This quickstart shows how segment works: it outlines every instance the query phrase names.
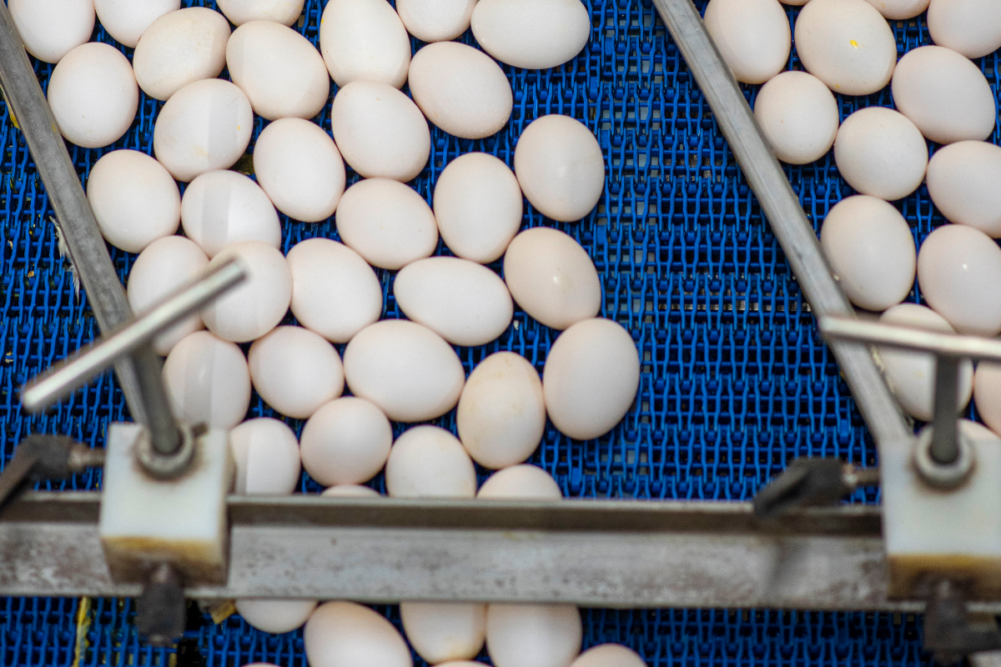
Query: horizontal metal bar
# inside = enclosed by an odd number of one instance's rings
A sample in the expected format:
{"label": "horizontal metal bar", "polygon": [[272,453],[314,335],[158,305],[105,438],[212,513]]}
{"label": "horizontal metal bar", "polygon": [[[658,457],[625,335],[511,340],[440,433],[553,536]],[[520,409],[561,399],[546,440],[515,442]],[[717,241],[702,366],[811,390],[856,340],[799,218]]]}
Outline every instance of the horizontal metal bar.
{"label": "horizontal metal bar", "polygon": [[1001,362],[1001,341],[982,337],[944,333],[882,323],[865,321],[852,318],[824,317],[819,320],[819,327],[822,334],[830,339],[927,352],[942,356]]}
{"label": "horizontal metal bar", "polygon": [[[204,599],[255,597],[347,598],[366,602],[393,602],[401,600],[476,600],[522,602],[566,602],[589,606],[824,609],[920,611],[922,603],[886,600],[887,580],[878,507],[847,507],[801,511],[775,522],[755,519],[749,504],[618,501],[511,502],[493,501],[405,501],[390,499],[330,499],[310,495],[276,499],[230,498],[231,562],[227,586],[188,589],[188,596]],[[98,537],[99,495],[95,493],[34,493],[14,503],[0,515],[0,595],[60,595],[135,596],[140,588],[111,582]],[[1001,605],[979,603],[974,609],[999,613]]]}

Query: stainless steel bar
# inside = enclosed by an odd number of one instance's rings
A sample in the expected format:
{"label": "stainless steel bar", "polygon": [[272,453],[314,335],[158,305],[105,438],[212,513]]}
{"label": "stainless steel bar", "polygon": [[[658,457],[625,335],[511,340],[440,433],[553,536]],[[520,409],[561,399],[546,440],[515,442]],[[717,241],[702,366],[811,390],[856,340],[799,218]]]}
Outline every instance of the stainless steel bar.
{"label": "stainless steel bar", "polygon": [[[691,0],[653,0],[656,7],[707,100],[721,129],[787,258],[814,313],[818,318],[829,315],[854,316],[853,308],[834,280],[821,250],[815,233],[785,173],[766,142],[738,85],[706,30],[699,14]],[[868,426],[878,444],[912,436],[898,405],[890,393],[869,350],[835,341],[830,346]]]}
{"label": "stainless steel bar", "polygon": [[934,461],[943,465],[950,465],[959,458],[958,390],[960,359],[952,356],[943,355],[936,358],[935,402],[934,407],[932,439],[929,453]]}
{"label": "stainless steel bar", "polygon": [[976,360],[1001,362],[1001,341],[977,336],[968,336],[923,330],[900,326],[840,317],[823,317],[819,323],[821,332],[824,336],[848,342],[861,343],[928,352],[933,354]]}
{"label": "stainless steel bar", "polygon": [[[109,331],[131,320],[132,314],[76,171],[5,3],[0,2],[0,80],[7,103],[16,118],[37,166],[56,216],[72,262],[82,282],[101,331]],[[158,449],[167,454],[177,450],[181,441],[160,377],[161,362],[151,349],[145,347],[116,364],[116,372],[133,419],[148,426]]]}
{"label": "stainless steel bar", "polygon": [[62,399],[123,357],[129,355],[177,322],[197,311],[246,278],[246,270],[234,259],[218,267],[181,288],[177,293],[152,310],[100,341],[81,350],[75,355],[54,366],[24,387],[20,396],[23,407],[30,412],[38,411]]}

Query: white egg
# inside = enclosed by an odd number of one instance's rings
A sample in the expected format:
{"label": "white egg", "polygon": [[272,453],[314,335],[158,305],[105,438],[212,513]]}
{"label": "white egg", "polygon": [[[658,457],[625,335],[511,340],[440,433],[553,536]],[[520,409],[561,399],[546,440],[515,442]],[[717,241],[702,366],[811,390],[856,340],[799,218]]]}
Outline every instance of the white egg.
{"label": "white egg", "polygon": [[796,71],[787,71],[779,74],[767,82],[757,93],[754,110],[755,118],[779,160],[791,164],[798,165],[811,163],[823,157],[833,145],[838,131],[840,117],[838,105],[833,95],[824,83],[808,73]]}
{"label": "white egg", "polygon": [[366,178],[383,177],[406,182],[416,177],[427,163],[430,153],[430,132],[426,120],[420,110],[409,97],[387,84],[368,81],[355,81],[341,88],[335,96],[331,109],[331,125],[334,138],[345,160],[353,169]]}
{"label": "white egg", "polygon": [[513,352],[497,352],[483,359],[469,375],[458,404],[456,423],[460,439],[472,458],[482,466],[494,469],[509,467],[527,460],[537,448],[545,431],[546,413],[542,384],[538,372],[525,358]]}
{"label": "white egg", "polygon": [[258,182],[277,208],[291,218],[304,222],[318,222],[329,218],[337,208],[346,183],[346,174],[341,154],[329,135],[313,122],[298,118],[285,118],[271,123],[261,132],[254,146],[253,163]]}
{"label": "white egg", "polygon": [[116,150],[103,155],[92,167],[87,183],[87,197],[104,238],[111,244],[128,252],[138,253],[154,241],[174,234],[178,228],[181,212],[181,198],[177,185],[169,173],[156,160],[145,154],[132,150]]}
{"label": "white egg", "polygon": [[870,107],[853,112],[842,124],[834,145],[835,162],[840,173],[847,183],[858,192],[890,201],[901,199],[913,193],[923,182],[928,162],[928,147],[919,129],[903,115],[891,109],[880,107]]}
{"label": "white egg", "polygon": [[776,0],[710,0],[706,7],[704,17],[705,26],[728,66],[738,81],[751,84],[765,83],[785,68],[791,51],[791,31],[788,18],[782,5]]}
{"label": "white egg", "polygon": [[242,421],[248,410],[251,396],[251,382],[248,367],[242,351],[234,344],[220,339],[208,332],[198,331],[185,337],[173,347],[163,366],[163,381],[178,418],[189,425],[204,424],[213,428],[232,428]]}
{"label": "white egg", "polygon": [[834,92],[849,95],[869,95],[885,87],[890,81],[897,58],[896,42],[892,30],[877,9],[864,0],[812,0],[801,11],[795,25],[795,41],[797,52],[806,70],[820,79]]}
{"label": "white egg", "polygon": [[[923,421],[931,421],[933,416],[935,385],[935,357],[930,354],[897,349],[880,347],[879,352],[886,380],[904,410],[912,416]],[[884,312],[879,321],[883,323],[953,334],[954,330],[943,317],[926,307],[911,303],[902,303]],[[973,389],[973,365],[968,359],[961,363],[957,412],[963,409],[969,402]]]}
{"label": "white egg", "polygon": [[240,26],[250,21],[261,20],[273,21],[288,26],[293,25],[303,13],[304,0],[217,0],[218,9],[235,25]]}
{"label": "white egg", "polygon": [[579,654],[583,635],[582,624],[578,608],[572,605],[489,604],[487,612],[487,650],[495,667],[568,667]]}
{"label": "white egg", "polygon": [[646,667],[646,662],[633,650],[621,645],[611,644],[603,644],[591,648],[584,652],[572,663],[572,667]]}
{"label": "white egg", "polygon": [[515,301],[529,315],[544,325],[557,329],[565,329],[576,322],[595,317],[601,309],[601,284],[594,263],[580,244],[564,232],[547,227],[536,227],[518,234],[510,244],[504,258],[504,275],[506,283]]}
{"label": "white egg", "polygon": [[570,222],[579,220],[589,214],[600,200],[605,181],[605,162],[599,143],[590,129],[581,122],[567,116],[552,114],[536,119],[526,127],[518,140],[514,158],[514,170],[522,190],[531,204],[545,215],[557,221]]}
{"label": "white egg", "polygon": [[322,15],[319,36],[322,56],[333,80],[341,88],[354,81],[373,81],[399,88],[405,83],[411,56],[410,38],[400,18],[386,0],[329,0]]}
{"label": "white egg", "polygon": [[485,641],[486,603],[415,602],[403,601],[400,605],[400,614],[405,635],[416,652],[429,664],[436,665],[441,663],[472,658],[479,654]]}
{"label": "white egg", "polygon": [[286,257],[291,274],[293,286],[291,304],[292,313],[303,326],[336,343],[346,343],[361,329],[378,320],[383,308],[383,292],[378,277],[364,259],[354,251],[338,242],[323,238],[314,238],[302,241],[291,248]]}
{"label": "white egg", "polygon": [[477,43],[494,58],[514,67],[530,69],[548,69],[564,64],[579,54],[591,35],[591,18],[587,9],[579,0],[478,0],[471,16],[471,28]]}
{"label": "white egg", "polygon": [[903,301],[913,287],[916,263],[915,243],[909,226],[898,210],[886,202],[867,195],[857,195],[842,200],[829,211],[821,227],[820,241],[833,273],[848,297],[856,306],[873,311],[882,311]]}
{"label": "white egg", "polygon": [[967,58],[949,49],[936,46],[924,46],[908,52],[899,62],[893,76],[892,93],[896,108],[911,120],[929,140],[944,144],[965,140],[983,140],[989,137],[995,127],[997,111],[993,93],[983,72]]}
{"label": "white egg", "polygon": [[301,470],[299,447],[295,434],[285,423],[272,418],[257,418],[245,421],[230,431],[229,442],[236,466],[234,492],[238,494],[257,495],[290,495],[299,483]]}
{"label": "white egg", "polygon": [[[182,286],[193,281],[202,274],[208,263],[208,257],[195,243],[181,236],[169,236],[153,242],[140,253],[132,267],[128,277],[127,294],[129,304],[135,314],[142,314],[166,298],[176,293]],[[163,332],[154,339],[153,348],[157,354],[167,355],[182,338],[204,327],[201,317],[196,313]]]}
{"label": "white egg", "polygon": [[482,485],[477,495],[477,499],[522,499],[543,500],[562,499],[561,489],[549,473],[536,466],[528,465],[516,465],[501,470],[490,476]]}
{"label": "white egg", "polygon": [[438,42],[423,47],[414,56],[410,65],[408,82],[410,91],[416,104],[430,121],[443,130],[459,138],[478,139],[493,135],[506,125],[513,108],[513,96],[511,85],[503,71],[493,59],[475,48],[456,42]]}
{"label": "white egg", "polygon": [[98,19],[109,35],[124,46],[135,48],[142,35],[149,26],[163,15],[180,9],[181,0],[146,0],[139,2],[132,0],[93,0]]}
{"label": "white egg", "polygon": [[431,257],[408,264],[396,276],[393,289],[398,306],[408,319],[423,324],[443,337],[449,343],[462,346],[480,346],[497,339],[510,325],[513,314],[513,302],[504,281],[491,270],[477,263],[452,257]]}
{"label": "white egg", "polygon": [[346,484],[333,486],[326,489],[322,492],[321,496],[328,497],[353,498],[362,498],[381,497],[377,491],[367,486]]}
{"label": "white egg", "polygon": [[138,106],[138,90],[129,61],[120,51],[105,43],[87,43],[76,47],[64,56],[52,71],[47,91],[47,99],[61,134],[70,142],[84,148],[98,148],[114,143],[126,133],[134,120]]}
{"label": "white egg", "polygon": [[234,31],[226,47],[226,61],[231,80],[244,91],[251,103],[255,113],[269,120],[288,117],[311,118],[319,113],[325,105],[330,93],[330,79],[322,58],[316,48],[298,32],[273,21],[260,20],[245,23]]}
{"label": "white egg", "polygon": [[210,262],[209,269],[213,268],[235,257],[241,260],[248,274],[244,282],[227,292],[201,311],[202,317],[208,329],[221,338],[235,342],[248,342],[261,337],[276,327],[284,317],[290,304],[292,287],[290,271],[286,262],[280,251],[269,245],[259,241],[245,241],[225,248]]}
{"label": "white egg", "polygon": [[212,258],[227,246],[249,240],[260,241],[277,248],[281,245],[282,235],[278,215],[269,198],[253,180],[237,172],[226,170],[216,170],[203,173],[194,179],[186,188],[180,207],[181,222],[186,236],[198,244]]}
{"label": "white egg", "polygon": [[637,393],[640,373],[639,356],[631,335],[621,325],[611,320],[598,318],[578,322],[563,332],[552,346],[547,357],[543,375],[543,385],[546,408],[551,420],[558,430],[570,437],[580,440],[598,438],[614,428],[627,413]]}
{"label": "white egg", "polygon": [[995,186],[1001,182],[1001,148],[991,143],[972,141],[961,141],[941,148],[936,151],[929,163],[926,178],[929,195],[937,208],[949,221],[974,227],[994,238],[1001,238],[1001,190]]}
{"label": "white egg", "polygon": [[521,189],[513,172],[498,158],[490,154],[474,152],[464,154],[449,162],[436,180],[433,198],[433,210],[442,239],[455,256],[485,264],[490,263],[500,258],[518,231],[523,217],[523,205]]}
{"label": "white egg", "polygon": [[366,327],[353,337],[345,350],[343,359],[346,381],[354,395],[367,399],[376,405],[392,420],[404,422],[426,421],[441,416],[453,408],[458,401],[465,379],[461,363],[453,348],[439,336],[424,326],[404,320],[384,320]]}
{"label": "white egg", "polygon": [[994,433],[1001,434],[1001,365],[984,362],[979,362],[976,371],[973,394],[978,416]]}
{"label": "white egg", "polygon": [[349,396],[336,399],[320,407],[308,420],[302,430],[301,443],[301,454],[304,467],[313,479],[326,486],[355,485],[368,481],[381,471],[386,462],[393,439],[392,428],[387,418],[373,403],[357,397]]}
{"label": "white egg", "polygon": [[992,337],[1001,333],[1001,292],[996,287],[1001,281],[1001,251],[996,242],[979,230],[963,225],[944,225],[933,231],[922,244],[918,255],[917,272],[922,293],[929,306],[945,318],[958,333]]}
{"label": "white egg", "polygon": [[230,82],[218,79],[207,79],[189,84],[173,95],[161,109],[154,129],[153,144],[155,156],[177,180],[188,182],[201,174],[211,170],[228,169],[243,155],[249,143],[253,129],[253,113],[249,101],[241,90]]}
{"label": "white egg", "polygon": [[391,450],[386,464],[385,477],[387,492],[392,498],[442,498],[471,499],[475,497],[477,484],[474,464],[459,441],[450,433],[436,426],[418,426],[405,431],[396,441]]}
{"label": "white egg", "polygon": [[256,599],[244,598],[235,600],[235,607],[237,611],[249,625],[264,632],[275,634],[281,634],[295,630],[303,626],[317,606],[317,600],[281,599]]}
{"label": "white egg", "polygon": [[298,419],[308,419],[323,405],[341,395],[344,385],[343,367],[336,349],[327,340],[304,328],[293,326],[280,326],[254,342],[248,353],[248,361],[253,385],[264,400],[281,414]]}
{"label": "white egg", "polygon": [[1001,4],[991,0],[932,0],[928,6],[927,25],[929,33],[935,44],[956,51],[969,58],[975,59],[988,55],[1001,48]]}
{"label": "white egg", "polygon": [[380,268],[397,270],[414,261],[431,256],[437,247],[438,232],[434,215],[425,200],[411,187],[398,181],[382,178],[360,180],[350,187],[343,195],[336,218],[337,229],[343,243],[356,252],[370,264]]}
{"label": "white egg", "polygon": [[929,0],[866,0],[872,5],[886,18],[893,21],[905,20],[913,18],[919,15],[927,9],[929,5]]}
{"label": "white egg", "polygon": [[144,31],[135,48],[133,63],[139,87],[149,96],[159,100],[167,100],[180,89],[193,82],[217,77],[226,65],[226,45],[231,33],[228,21],[216,11],[203,7],[190,7],[166,14],[157,19]]}
{"label": "white egg", "polygon": [[416,38],[426,42],[433,42],[456,39],[470,27],[471,16],[477,0],[397,0],[396,9],[407,31]]}
{"label": "white egg", "polygon": [[49,63],[57,63],[71,50],[89,41],[95,25],[94,0],[8,0],[8,9],[15,26],[27,52],[39,60]]}
{"label": "white egg", "polygon": [[312,614],[306,624],[304,632],[305,655],[311,667],[412,667],[411,653],[404,639],[388,620],[371,609],[351,602],[333,601],[320,605]]}

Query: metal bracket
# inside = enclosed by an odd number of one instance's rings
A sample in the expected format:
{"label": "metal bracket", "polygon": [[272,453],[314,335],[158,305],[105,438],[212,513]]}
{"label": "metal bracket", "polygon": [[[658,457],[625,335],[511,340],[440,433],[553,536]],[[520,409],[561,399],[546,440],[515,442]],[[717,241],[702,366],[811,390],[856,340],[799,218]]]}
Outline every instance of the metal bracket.
{"label": "metal bracket", "polygon": [[877,485],[879,480],[877,469],[860,468],[837,459],[805,457],[793,460],[778,478],[773,481],[755,495],[753,503],[755,515],[764,518],[778,516],[795,508],[834,505],[860,487]]}
{"label": "metal bracket", "polygon": [[953,664],[970,654],[997,650],[1001,649],[1001,633],[993,617],[982,618],[979,622],[975,622],[968,613],[964,591],[960,585],[953,581],[945,579],[936,582],[931,588],[926,609],[924,623],[924,647],[933,652],[937,663],[944,665]]}

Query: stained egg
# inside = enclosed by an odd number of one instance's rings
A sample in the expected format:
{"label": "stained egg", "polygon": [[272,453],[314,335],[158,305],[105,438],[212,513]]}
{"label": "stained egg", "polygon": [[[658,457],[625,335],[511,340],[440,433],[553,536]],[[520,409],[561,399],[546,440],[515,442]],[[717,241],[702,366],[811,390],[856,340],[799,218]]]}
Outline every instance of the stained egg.
{"label": "stained egg", "polygon": [[307,661],[311,667],[357,667],[362,664],[376,667],[413,667],[410,651],[404,639],[388,620],[368,607],[349,602],[333,601],[319,605],[306,623],[303,637]]}
{"label": "stained egg", "polygon": [[928,162],[928,147],[919,129],[908,118],[893,110],[881,107],[870,107],[853,112],[842,124],[834,145],[835,162],[841,175],[857,192],[890,201],[901,199],[913,193],[923,182]]}
{"label": "stained egg", "polygon": [[974,141],[961,141],[941,148],[936,151],[929,163],[926,178],[929,195],[937,208],[950,222],[968,225],[976,228],[994,238],[1001,238],[1001,190],[995,186],[1001,182],[1001,148],[991,143]]}
{"label": "stained egg", "polygon": [[436,665],[445,662],[470,659],[479,654],[485,641],[486,609],[487,605],[482,603],[417,602],[402,601],[400,605],[400,613],[405,635],[416,652],[429,664]]}
{"label": "stained egg", "polygon": [[796,71],[787,71],[779,74],[768,81],[758,92],[755,102],[754,113],[763,133],[779,159],[786,163],[798,165],[813,162],[824,156],[833,145],[838,132],[840,117],[838,105],[829,88],[821,81],[808,73]]}
{"label": "stained egg", "polygon": [[436,426],[417,426],[407,430],[397,439],[390,451],[385,470],[386,488],[392,498],[446,498],[471,499],[475,497],[477,489],[476,474],[473,463],[460,442],[450,433]]}
{"label": "stained egg", "polygon": [[787,15],[778,0],[710,0],[705,9],[705,26],[737,81],[752,84],[764,84],[786,67],[791,48],[791,32]]}

